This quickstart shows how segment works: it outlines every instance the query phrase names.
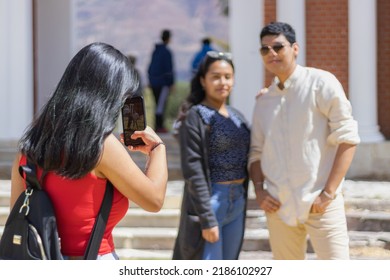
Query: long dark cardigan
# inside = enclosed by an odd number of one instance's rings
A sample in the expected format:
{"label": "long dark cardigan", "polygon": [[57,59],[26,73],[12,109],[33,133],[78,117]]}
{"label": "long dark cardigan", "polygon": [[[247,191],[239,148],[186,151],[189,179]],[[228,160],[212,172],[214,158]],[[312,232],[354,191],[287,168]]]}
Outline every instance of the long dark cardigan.
{"label": "long dark cardigan", "polygon": [[[219,225],[210,205],[211,189],[210,174],[208,160],[208,151],[209,127],[203,120],[197,110],[197,106],[193,106],[188,112],[186,118],[181,124],[179,133],[182,171],[185,182],[181,210],[181,214],[179,227],[174,249],[173,256],[173,260],[179,260],[202,259],[203,252],[205,241],[202,237],[202,230]],[[242,120],[246,125],[249,131],[249,126],[240,112],[230,107]],[[247,201],[248,175],[244,183],[245,189],[245,201]],[[245,228],[245,219],[243,232]],[[243,240],[241,240],[241,248]]]}

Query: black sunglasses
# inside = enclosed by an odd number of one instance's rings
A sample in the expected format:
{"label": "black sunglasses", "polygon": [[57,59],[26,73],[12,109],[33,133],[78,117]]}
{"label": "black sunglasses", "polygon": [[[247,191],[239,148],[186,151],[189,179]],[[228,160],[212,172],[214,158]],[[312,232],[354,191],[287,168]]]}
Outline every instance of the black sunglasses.
{"label": "black sunglasses", "polygon": [[280,53],[278,52],[286,46],[285,44],[277,44],[273,46],[263,46],[260,48],[260,52],[262,56],[266,56],[271,51],[269,50],[273,50],[276,53]]}

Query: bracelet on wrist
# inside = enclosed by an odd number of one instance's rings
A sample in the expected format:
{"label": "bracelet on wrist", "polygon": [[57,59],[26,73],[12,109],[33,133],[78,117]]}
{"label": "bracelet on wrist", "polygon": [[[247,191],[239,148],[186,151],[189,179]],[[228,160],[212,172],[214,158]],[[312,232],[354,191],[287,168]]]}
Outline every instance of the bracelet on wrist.
{"label": "bracelet on wrist", "polygon": [[324,190],[322,192],[325,196],[331,200],[334,200],[336,197],[336,195],[333,195],[333,196]]}
{"label": "bracelet on wrist", "polygon": [[159,142],[157,143],[151,148],[150,152],[151,152],[155,149],[160,145],[165,145],[165,143],[163,142]]}

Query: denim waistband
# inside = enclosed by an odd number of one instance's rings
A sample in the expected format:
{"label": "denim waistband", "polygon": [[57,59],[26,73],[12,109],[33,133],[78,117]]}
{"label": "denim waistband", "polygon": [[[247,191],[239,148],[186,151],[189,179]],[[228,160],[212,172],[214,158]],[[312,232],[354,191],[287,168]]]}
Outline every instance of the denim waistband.
{"label": "denim waistband", "polygon": [[229,184],[224,183],[214,182],[215,183],[211,183],[212,187],[229,188],[243,187],[243,183],[227,183]]}

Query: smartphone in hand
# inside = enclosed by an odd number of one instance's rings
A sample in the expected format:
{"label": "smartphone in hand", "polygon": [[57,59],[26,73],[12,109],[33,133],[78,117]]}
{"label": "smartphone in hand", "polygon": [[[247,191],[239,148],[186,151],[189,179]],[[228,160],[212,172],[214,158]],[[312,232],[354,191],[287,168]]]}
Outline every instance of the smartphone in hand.
{"label": "smartphone in hand", "polygon": [[130,146],[146,145],[142,140],[142,138],[132,139],[131,136],[135,131],[145,130],[146,126],[146,122],[144,101],[142,96],[134,96],[126,99],[123,107],[122,108],[122,118],[124,138],[124,143],[126,146]]}

